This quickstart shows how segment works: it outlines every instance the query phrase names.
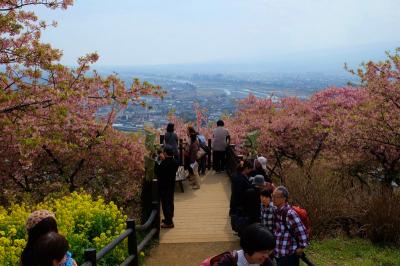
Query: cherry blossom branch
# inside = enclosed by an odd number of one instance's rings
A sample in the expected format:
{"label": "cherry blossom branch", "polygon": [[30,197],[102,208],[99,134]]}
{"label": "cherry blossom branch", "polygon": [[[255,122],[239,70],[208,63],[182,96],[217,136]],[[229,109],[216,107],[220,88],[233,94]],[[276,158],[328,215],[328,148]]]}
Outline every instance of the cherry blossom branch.
{"label": "cherry blossom branch", "polygon": [[27,108],[31,106],[38,105],[42,105],[51,103],[52,100],[45,100],[43,101],[37,101],[28,103],[24,103],[20,104],[10,107],[0,110],[0,113],[12,113],[13,111],[26,109]]}

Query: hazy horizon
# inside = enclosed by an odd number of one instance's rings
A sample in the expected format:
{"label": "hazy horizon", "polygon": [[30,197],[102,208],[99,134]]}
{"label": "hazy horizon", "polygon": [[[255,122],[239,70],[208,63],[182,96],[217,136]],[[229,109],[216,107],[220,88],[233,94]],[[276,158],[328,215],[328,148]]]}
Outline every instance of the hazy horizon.
{"label": "hazy horizon", "polygon": [[384,59],[386,50],[393,51],[400,43],[400,37],[397,33],[397,21],[400,2],[396,0],[368,1],[355,0],[351,1],[343,0],[330,1],[326,0],[207,0],[172,0],[168,1],[154,0],[141,1],[123,0],[117,2],[105,1],[100,4],[94,0],[77,0],[72,7],[65,11],[42,9],[34,9],[40,18],[50,22],[54,20],[58,21],[58,28],[48,28],[43,34],[43,40],[62,50],[64,54],[62,63],[73,65],[78,57],[97,50],[100,56],[97,66],[134,66],[138,67],[178,65],[246,65],[256,69],[268,69],[307,68],[341,72],[345,61],[355,68],[363,61]]}

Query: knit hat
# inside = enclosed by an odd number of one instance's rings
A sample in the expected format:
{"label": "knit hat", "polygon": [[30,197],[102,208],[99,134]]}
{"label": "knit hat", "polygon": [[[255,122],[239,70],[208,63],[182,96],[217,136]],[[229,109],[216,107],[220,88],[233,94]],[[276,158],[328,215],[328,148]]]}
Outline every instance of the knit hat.
{"label": "knit hat", "polygon": [[47,210],[37,210],[33,212],[29,215],[29,216],[26,223],[26,229],[29,230],[36,226],[38,223],[47,218],[51,217],[55,219],[55,214]]}

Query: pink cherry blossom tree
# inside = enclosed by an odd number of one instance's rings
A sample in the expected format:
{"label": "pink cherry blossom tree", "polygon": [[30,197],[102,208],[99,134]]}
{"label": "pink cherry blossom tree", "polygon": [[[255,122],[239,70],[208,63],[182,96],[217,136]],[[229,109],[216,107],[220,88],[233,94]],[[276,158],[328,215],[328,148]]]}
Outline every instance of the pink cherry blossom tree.
{"label": "pink cherry blossom tree", "polygon": [[[58,1],[32,1],[0,1],[0,157],[0,187],[7,193],[11,194],[15,191],[29,192],[38,195],[44,195],[51,191],[63,188],[73,191],[80,187],[113,196],[119,183],[125,184],[125,188],[133,189],[125,194],[128,198],[134,193],[143,171],[143,161],[144,147],[142,137],[132,136],[116,131],[111,127],[117,112],[131,102],[146,104],[142,96],[163,97],[164,92],[160,87],[134,79],[129,86],[115,75],[102,77],[95,71],[90,71],[90,65],[98,60],[98,55],[94,53],[79,58],[76,68],[67,67],[59,63],[62,52],[40,41],[41,32],[49,25],[39,20],[33,12],[23,10],[26,5],[43,5],[52,9],[61,8],[65,9],[74,2],[70,0]],[[98,112],[101,108],[106,110],[100,118]]]}

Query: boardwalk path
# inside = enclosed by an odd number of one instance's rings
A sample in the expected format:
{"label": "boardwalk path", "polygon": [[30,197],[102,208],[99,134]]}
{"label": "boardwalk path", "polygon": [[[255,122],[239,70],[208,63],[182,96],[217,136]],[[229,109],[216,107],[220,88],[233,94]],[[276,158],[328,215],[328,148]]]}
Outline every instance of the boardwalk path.
{"label": "boardwalk path", "polygon": [[228,213],[229,209],[230,185],[228,176],[224,174],[214,174],[210,173],[204,177],[199,190],[193,190],[185,183],[185,192],[182,193],[178,190],[175,194],[175,215],[174,220],[175,228],[171,229],[162,229],[160,237],[160,245],[152,250],[149,257],[145,262],[145,266],[160,265],[170,266],[189,265],[198,265],[202,259],[208,256],[222,252],[228,249],[238,248],[238,237],[234,235],[231,229]]}

